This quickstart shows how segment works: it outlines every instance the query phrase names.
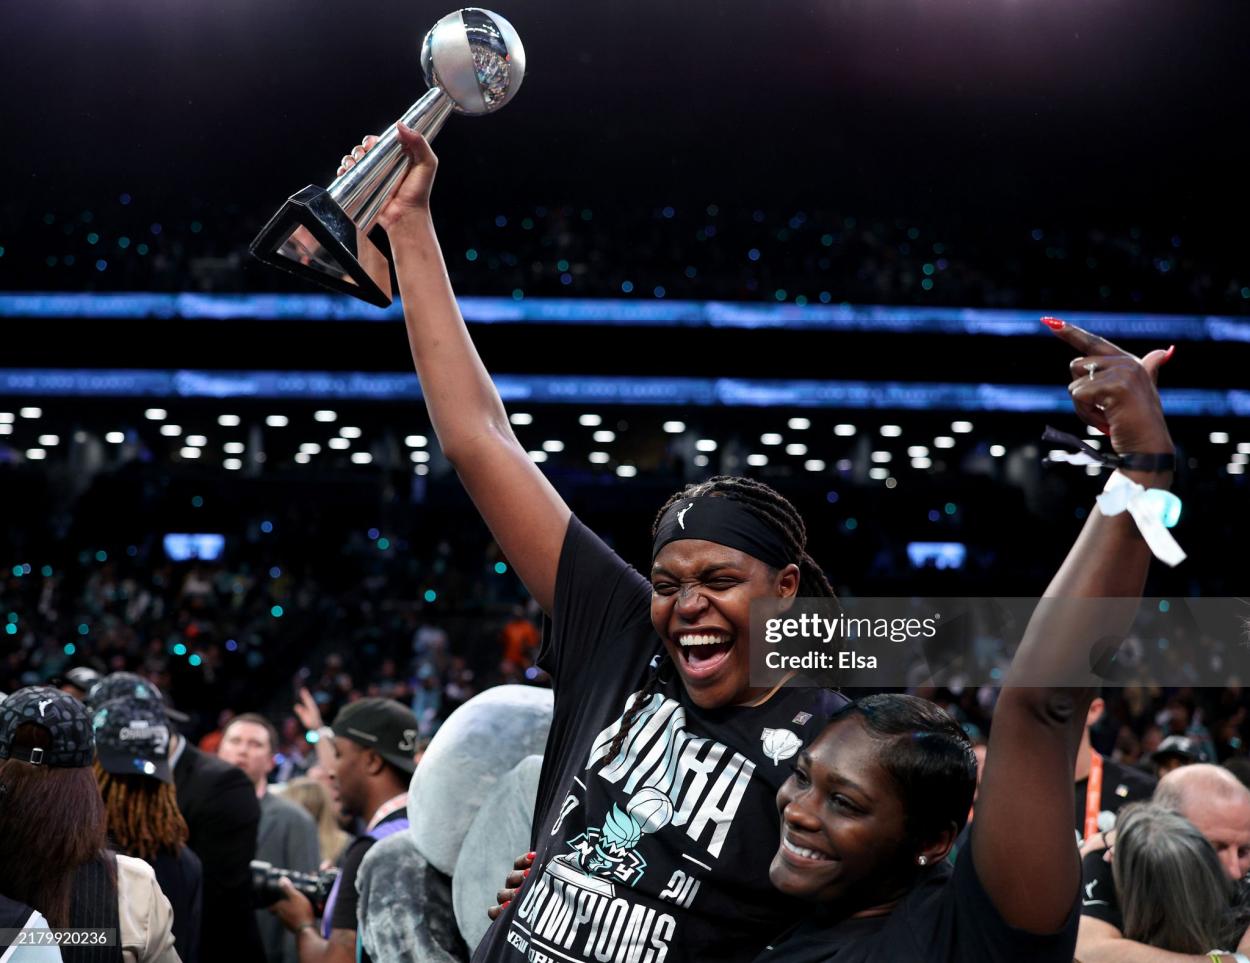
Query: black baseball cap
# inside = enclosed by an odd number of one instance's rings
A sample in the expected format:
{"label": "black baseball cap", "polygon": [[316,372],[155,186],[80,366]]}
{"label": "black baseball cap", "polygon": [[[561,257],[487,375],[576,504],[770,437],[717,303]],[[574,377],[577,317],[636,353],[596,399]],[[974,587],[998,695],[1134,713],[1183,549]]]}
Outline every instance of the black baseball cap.
{"label": "black baseball cap", "polygon": [[162,705],[149,699],[121,698],[104,703],[94,710],[91,720],[95,736],[97,758],[103,770],[116,775],[143,775],[168,783],[174,782],[168,759],[171,731]]}
{"label": "black baseball cap", "polygon": [[[94,740],[89,714],[85,706],[71,695],[49,686],[33,686],[16,691],[0,704],[0,759],[15,759],[35,765],[44,765],[56,768],[81,768],[90,766],[95,754]],[[28,723],[42,727],[50,736],[50,745],[46,748],[15,744],[17,728]]]}
{"label": "black baseball cap", "polygon": [[77,666],[49,680],[48,684],[54,686],[71,685],[85,693],[89,691],[95,683],[99,681],[101,677],[100,673],[89,666]]}
{"label": "black baseball cap", "polygon": [[1151,756],[1152,760],[1157,763],[1169,757],[1173,757],[1181,759],[1188,763],[1203,762],[1207,761],[1206,753],[1197,740],[1187,736],[1179,735],[1169,735],[1161,741],[1160,745]]}
{"label": "black baseball cap", "polygon": [[409,775],[415,770],[414,757],[419,729],[417,717],[406,707],[395,700],[372,697],[358,700],[343,707],[336,716],[332,728],[336,737],[348,739],[366,748],[373,749],[385,760]]}
{"label": "black baseball cap", "polygon": [[177,722],[188,722],[190,717],[170,706],[159,688],[146,678],[131,672],[115,672],[95,683],[87,693],[85,701],[89,708],[94,709],[108,702],[122,698],[146,701],[153,701],[162,707],[168,719]]}

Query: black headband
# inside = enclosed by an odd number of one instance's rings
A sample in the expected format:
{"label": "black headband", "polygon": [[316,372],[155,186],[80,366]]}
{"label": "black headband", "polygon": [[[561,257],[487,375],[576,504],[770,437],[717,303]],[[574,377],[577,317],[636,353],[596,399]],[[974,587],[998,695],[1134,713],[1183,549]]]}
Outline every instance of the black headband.
{"label": "black headband", "polygon": [[756,516],[740,502],[729,497],[705,496],[681,500],[669,508],[660,520],[653,545],[653,561],[665,545],[678,539],[697,539],[706,540],[745,552],[775,569],[797,562],[774,527]]}

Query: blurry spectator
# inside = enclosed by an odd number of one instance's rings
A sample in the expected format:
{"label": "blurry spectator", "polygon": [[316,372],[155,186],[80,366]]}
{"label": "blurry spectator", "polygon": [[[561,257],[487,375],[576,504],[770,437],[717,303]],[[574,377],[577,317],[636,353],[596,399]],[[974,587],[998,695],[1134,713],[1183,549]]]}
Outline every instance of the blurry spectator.
{"label": "blurry spectator", "polygon": [[521,671],[530,666],[541,640],[538,629],[531,620],[526,617],[524,608],[518,605],[514,607],[512,616],[500,632],[500,641],[502,649],[502,658],[504,662]]}
{"label": "blurry spectator", "polygon": [[1127,807],[1118,829],[1113,860],[1115,888],[1123,919],[1124,939],[1179,954],[1201,954],[1222,947],[1250,948],[1250,944],[1242,945],[1245,926],[1231,909],[1236,887],[1224,870],[1212,846],[1194,826],[1180,814],[1157,804],[1142,803]]}
{"label": "blurry spectator", "polygon": [[1209,759],[1201,743],[1195,739],[1187,736],[1169,735],[1163,739],[1158,748],[1151,756],[1160,778],[1178,768],[1198,763],[1207,763]]}
{"label": "blurry spectator", "polygon": [[321,934],[316,933],[313,906],[285,880],[286,897],[271,907],[287,928],[298,936],[301,961],[317,960],[326,963],[370,963],[369,955],[357,947],[357,876],[362,858],[377,841],[408,828],[407,787],[415,767],[412,760],[417,740],[417,720],[410,711],[397,702],[368,697],[350,704],[339,711],[332,728],[337,756],[337,775],[344,811],[365,820],[365,833],[354,840],[345,853],[341,872],[327,902]]}
{"label": "blurry spectator", "polygon": [[78,666],[68,670],[63,676],[57,677],[49,683],[54,684],[62,691],[73,696],[81,701],[85,701],[87,693],[100,678],[100,673],[91,667],[85,666]]}
{"label": "blurry spectator", "polygon": [[[1250,791],[1223,768],[1208,764],[1195,764],[1175,770],[1160,780],[1152,801],[1157,806],[1176,812],[1190,822],[1213,849],[1218,864],[1231,884],[1250,874]],[[1136,950],[1143,944],[1127,938],[1122,910],[1112,860],[1119,839],[1114,839],[1112,852],[1098,845],[1089,848],[1082,859],[1083,901],[1076,956],[1084,963],[1118,963],[1125,960],[1157,960]],[[1155,879],[1156,893],[1168,894],[1167,912],[1177,912],[1176,900],[1178,887],[1192,882],[1187,877],[1175,876],[1171,880]],[[1185,906],[1182,911],[1200,912],[1198,906]],[[1216,948],[1214,944],[1197,952]]]}
{"label": "blurry spectator", "polygon": [[[275,766],[274,755],[277,739],[276,729],[266,718],[254,713],[244,713],[234,717],[225,729],[218,752],[219,758],[242,769],[252,782],[261,810],[255,858],[269,863],[275,867],[303,873],[316,872],[320,863],[317,829],[312,817],[300,806],[270,791],[267,779]],[[267,959],[272,963],[296,963],[298,956],[295,940],[272,914],[263,909],[255,911]]]}
{"label": "blurry spectator", "polygon": [[[20,689],[0,705],[0,875],[7,896],[39,911],[53,928],[110,928],[118,931],[122,958],[128,963],[180,963],[171,929],[172,912],[151,868],[144,861],[107,851],[105,808],[92,767],[95,752],[91,722],[84,704],[51,686]],[[86,959],[86,950],[77,946],[64,952],[66,959]]]}
{"label": "blurry spectator", "polygon": [[233,717],[235,712],[231,709],[227,708],[221,710],[217,717],[217,723],[216,728],[204,735],[198,742],[198,747],[204,752],[211,755],[216,755],[226,728]]}
{"label": "blurry spectator", "polygon": [[1133,801],[1149,799],[1155,788],[1155,780],[1132,768],[1121,764],[1094,751],[1091,745],[1091,730],[1101,719],[1105,711],[1105,700],[1099,697],[1091,701],[1076,760],[1075,773],[1075,829],[1085,839],[1099,830],[1108,830],[1115,825],[1114,816],[1122,807]]}
{"label": "blurry spectator", "polygon": [[200,958],[203,963],[226,961],[233,963],[261,963],[265,959],[252,904],[250,863],[255,857],[260,808],[253,785],[241,770],[190,745],[185,738],[174,732],[170,757],[179,806],[189,829],[189,845],[200,856],[203,867],[203,903]]}
{"label": "blurry spectator", "polygon": [[105,804],[110,842],[120,852],[143,860],[153,867],[157,881],[172,907],[175,947],[184,963],[198,963],[202,906],[202,869],[200,859],[186,844],[188,829],[178,808],[168,756],[170,731],[161,706],[150,700],[124,698],[104,703],[92,715],[97,754],[95,770]]}
{"label": "blurry spectator", "polygon": [[330,792],[322,782],[310,777],[300,777],[287,784],[284,795],[287,799],[304,807],[316,823],[321,867],[337,865],[351,838],[339,825],[337,805]]}

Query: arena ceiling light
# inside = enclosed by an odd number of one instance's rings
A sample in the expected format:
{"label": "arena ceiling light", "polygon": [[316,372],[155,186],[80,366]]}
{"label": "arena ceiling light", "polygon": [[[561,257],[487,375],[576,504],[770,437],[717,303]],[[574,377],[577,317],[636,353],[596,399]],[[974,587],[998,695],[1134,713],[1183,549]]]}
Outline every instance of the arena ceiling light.
{"label": "arena ceiling light", "polygon": [[973,424],[968,421],[956,421],[951,424],[951,432],[958,434],[967,434],[973,432]]}
{"label": "arena ceiling light", "polygon": [[46,451],[39,448],[34,448],[26,450],[25,455],[28,460],[35,461],[46,459]]}
{"label": "arena ceiling light", "polygon": [[1221,431],[1214,431],[1209,434],[1209,440],[1211,444],[1227,444],[1229,441],[1229,436],[1227,432]]}
{"label": "arena ceiling light", "polygon": [[855,425],[846,423],[841,423],[834,426],[834,434],[840,437],[849,437],[854,435],[857,429]]}
{"label": "arena ceiling light", "polygon": [[294,457],[295,462],[299,464],[307,464],[311,462],[311,456],[309,453],[300,451],[296,453]]}
{"label": "arena ceiling light", "polygon": [[747,456],[747,464],[753,467],[765,467],[768,463],[768,456],[760,453],[752,453]]}
{"label": "arena ceiling light", "polygon": [[223,451],[228,454],[242,454],[245,450],[245,445],[240,442],[228,442],[223,445]]}
{"label": "arena ceiling light", "polygon": [[594,432],[592,436],[594,441],[601,444],[613,442],[616,438],[616,434],[611,430],[602,429]]}
{"label": "arena ceiling light", "polygon": [[625,464],[617,467],[616,472],[617,476],[623,478],[634,478],[637,474],[637,468],[632,465]]}
{"label": "arena ceiling light", "polygon": [[1235,475],[1241,475],[1245,473],[1245,468],[1244,464],[1232,463],[1227,466],[1227,473]]}
{"label": "arena ceiling light", "polygon": [[202,447],[206,446],[207,442],[206,436],[200,435],[189,435],[185,440],[185,445],[192,447]]}
{"label": "arena ceiling light", "polygon": [[677,420],[671,420],[663,422],[663,431],[670,434],[678,434],[684,431],[686,427],[684,422]]}
{"label": "arena ceiling light", "polygon": [[13,425],[10,423],[0,423],[0,435],[7,435],[12,434],[13,430]]}
{"label": "arena ceiling light", "polygon": [[308,456],[314,455],[321,452],[321,448],[320,444],[313,442],[302,443],[299,449],[299,453]]}
{"label": "arena ceiling light", "polygon": [[693,462],[696,467],[706,467],[709,463],[708,455],[703,454],[699,454],[694,457]]}
{"label": "arena ceiling light", "polygon": [[788,427],[792,430],[806,430],[810,428],[811,424],[810,419],[803,417],[795,417],[788,420]]}
{"label": "arena ceiling light", "polygon": [[1247,464],[1250,460],[1250,454],[1240,453],[1240,452],[1232,455],[1230,461],[1233,464]]}
{"label": "arena ceiling light", "polygon": [[43,413],[41,408],[37,407],[22,407],[19,411],[20,416],[25,419],[37,419],[41,417]]}
{"label": "arena ceiling light", "polygon": [[909,446],[907,452],[908,456],[912,458],[921,458],[929,456],[929,449],[925,446],[921,445]]}
{"label": "arena ceiling light", "polygon": [[887,451],[873,451],[871,454],[871,459],[874,463],[881,464],[889,463],[892,459],[892,454]]}
{"label": "arena ceiling light", "polygon": [[413,463],[421,464],[429,462],[430,458],[429,452],[422,450],[419,450],[411,452],[410,459]]}
{"label": "arena ceiling light", "polygon": [[548,461],[548,455],[545,451],[539,450],[528,452],[530,458],[536,463],[542,463]]}
{"label": "arena ceiling light", "polygon": [[949,436],[939,436],[934,439],[934,447],[941,449],[949,449],[955,447],[955,439]]}
{"label": "arena ceiling light", "polygon": [[518,426],[527,426],[533,424],[533,418],[532,414],[521,412],[515,412],[510,415],[509,419],[512,424]]}
{"label": "arena ceiling light", "polygon": [[579,424],[585,427],[597,427],[602,423],[602,419],[600,415],[596,414],[582,414],[579,418]]}
{"label": "arena ceiling light", "polygon": [[556,439],[542,441],[542,450],[552,453],[562,452],[565,448],[563,441]]}
{"label": "arena ceiling light", "polygon": [[373,459],[372,455],[368,452],[363,452],[353,452],[350,459],[354,464],[358,464],[362,465],[371,463]]}
{"label": "arena ceiling light", "polygon": [[198,459],[201,455],[201,450],[198,448],[188,446],[181,449],[179,454],[185,459]]}
{"label": "arena ceiling light", "polygon": [[243,463],[240,459],[234,458],[228,458],[223,461],[223,467],[227,470],[235,471],[239,470],[243,467]]}
{"label": "arena ceiling light", "polygon": [[286,427],[289,423],[289,419],[286,415],[277,414],[273,415],[267,416],[265,420],[266,425],[270,427]]}
{"label": "arena ceiling light", "polygon": [[842,472],[850,472],[853,468],[853,462],[849,459],[840,459],[836,464],[837,471]]}
{"label": "arena ceiling light", "polygon": [[0,412],[0,424],[10,424],[14,422],[15,418],[13,412]]}
{"label": "arena ceiling light", "polygon": [[112,444],[119,444],[125,442],[125,436],[123,432],[117,431],[106,433],[105,440]]}
{"label": "arena ceiling light", "polygon": [[178,437],[182,432],[181,426],[174,424],[163,424],[160,429],[160,435],[168,437]]}
{"label": "arena ceiling light", "polygon": [[1238,444],[1236,449],[1238,453],[1243,454],[1250,454],[1250,442],[1244,442]]}
{"label": "arena ceiling light", "polygon": [[241,417],[235,414],[223,414],[218,416],[217,423],[223,427],[238,427],[241,423]]}
{"label": "arena ceiling light", "polygon": [[609,453],[601,451],[593,451],[589,453],[588,460],[593,464],[607,464],[610,459]]}
{"label": "arena ceiling light", "polygon": [[803,456],[807,454],[807,447],[805,444],[797,443],[792,443],[785,446],[785,450],[788,455],[795,456]]}
{"label": "arena ceiling light", "polygon": [[429,466],[425,464],[419,464],[414,468],[414,473],[419,476],[424,476],[429,474]]}
{"label": "arena ceiling light", "polygon": [[875,480],[884,480],[890,476],[889,469],[882,467],[875,467],[869,470],[869,477]]}
{"label": "arena ceiling light", "polygon": [[710,439],[698,439],[696,442],[696,449],[700,452],[714,452],[717,448],[717,441]]}
{"label": "arena ceiling light", "polygon": [[343,439],[359,439],[362,435],[362,431],[359,427],[349,426],[344,426],[340,428],[339,434]]}
{"label": "arena ceiling light", "polygon": [[911,465],[913,469],[922,470],[926,470],[932,468],[932,461],[927,457],[916,457],[911,460]]}
{"label": "arena ceiling light", "polygon": [[351,443],[347,438],[335,437],[328,441],[328,447],[335,450],[345,450],[349,448]]}
{"label": "arena ceiling light", "polygon": [[337,420],[337,413],[332,410],[318,410],[314,412],[314,420],[320,423],[331,423]]}
{"label": "arena ceiling light", "polygon": [[989,452],[992,457],[999,458],[1003,457],[1006,453],[1006,448],[998,444],[990,446]]}
{"label": "arena ceiling light", "polygon": [[38,437],[38,444],[45,447],[53,447],[59,444],[59,436],[52,434],[45,434]]}
{"label": "arena ceiling light", "polygon": [[149,420],[158,421],[162,421],[167,417],[167,413],[166,409],[160,408],[147,408],[144,413],[144,417]]}
{"label": "arena ceiling light", "polygon": [[424,435],[415,434],[417,435],[410,435],[405,437],[405,445],[411,448],[424,448],[428,443],[428,438]]}
{"label": "arena ceiling light", "polygon": [[902,432],[901,426],[892,424],[881,425],[879,431],[881,436],[891,438],[901,436]]}
{"label": "arena ceiling light", "polygon": [[760,443],[769,446],[776,446],[782,443],[782,436],[778,433],[770,433],[761,434]]}
{"label": "arena ceiling light", "polygon": [[809,471],[814,472],[820,472],[825,470],[826,464],[823,460],[817,459],[809,459],[804,462],[804,468]]}

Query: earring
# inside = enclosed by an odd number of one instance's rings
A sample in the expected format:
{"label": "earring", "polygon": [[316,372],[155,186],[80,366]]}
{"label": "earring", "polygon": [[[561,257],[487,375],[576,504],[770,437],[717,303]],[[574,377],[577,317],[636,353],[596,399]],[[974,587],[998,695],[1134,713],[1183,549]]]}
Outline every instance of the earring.
{"label": "earring", "polygon": [[928,861],[926,856],[923,855],[919,856],[917,861],[920,866],[926,866]]}

